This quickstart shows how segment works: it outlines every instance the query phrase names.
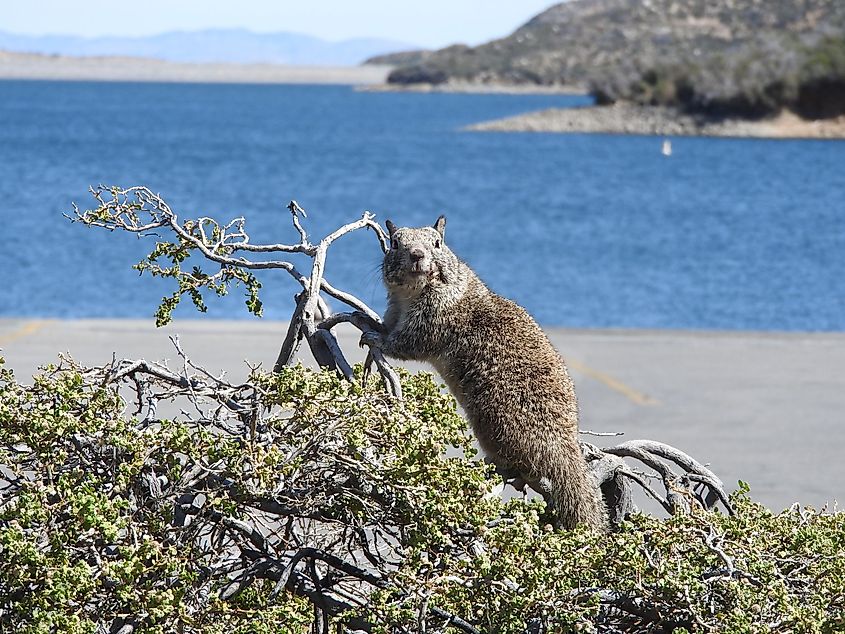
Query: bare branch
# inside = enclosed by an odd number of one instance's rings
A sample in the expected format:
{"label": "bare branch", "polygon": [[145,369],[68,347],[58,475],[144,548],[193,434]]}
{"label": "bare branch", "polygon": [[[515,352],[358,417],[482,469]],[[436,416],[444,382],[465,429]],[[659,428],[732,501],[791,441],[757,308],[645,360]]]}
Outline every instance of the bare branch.
{"label": "bare branch", "polygon": [[[143,236],[160,229],[171,232],[175,238],[173,243],[159,242],[153,252],[135,267],[157,276],[175,278],[180,288],[174,295],[164,299],[157,315],[157,323],[161,325],[169,321],[171,313],[183,294],[188,294],[199,310],[205,310],[201,292],[203,288],[225,295],[230,281],[241,281],[247,286],[249,310],[260,315],[262,307],[257,295],[260,285],[250,272],[276,269],[286,271],[302,289],[274,367],[277,371],[292,361],[302,339],[306,339],[320,366],[338,369],[347,379],[352,380],[352,370],[330,330],[332,325],[321,323],[331,314],[322,292],[353,308],[361,318],[349,322],[369,329],[381,323],[378,314],[357,297],[334,286],[325,279],[325,263],[329,247],[343,236],[361,229],[373,229],[383,251],[387,248],[387,237],[371,212],[364,212],[359,220],[343,224],[313,245],[300,219],[308,217],[305,211],[295,200],[288,205],[292,224],[299,238],[295,244],[253,244],[247,232],[245,218],[239,217],[224,224],[206,216],[181,222],[170,207],[158,194],[145,187],[111,188],[100,186],[90,190],[99,207],[83,212],[74,204],[72,220],[90,226],[123,231]],[[304,255],[312,259],[310,274],[306,277],[291,261],[275,259],[249,259],[237,253],[259,255],[281,253]],[[184,272],[180,266],[193,251],[220,268],[217,272],[207,276],[199,267]],[[376,364],[392,395],[401,393],[395,373],[383,357]],[[157,263],[160,258],[170,259],[170,267]]]}
{"label": "bare branch", "polygon": [[[708,508],[717,500],[721,502],[728,513],[733,513],[728,496],[720,479],[709,469],[682,451],[663,443],[647,440],[632,440],[613,447],[603,448],[603,452],[616,456],[634,458],[656,471],[662,478],[667,495],[666,499],[674,506],[687,504],[683,498],[696,499],[703,507]],[[701,497],[687,483],[703,484],[715,498],[709,496]],[[678,475],[664,460],[675,464],[684,470],[683,475]],[[678,496],[678,492],[684,492],[682,496]]]}

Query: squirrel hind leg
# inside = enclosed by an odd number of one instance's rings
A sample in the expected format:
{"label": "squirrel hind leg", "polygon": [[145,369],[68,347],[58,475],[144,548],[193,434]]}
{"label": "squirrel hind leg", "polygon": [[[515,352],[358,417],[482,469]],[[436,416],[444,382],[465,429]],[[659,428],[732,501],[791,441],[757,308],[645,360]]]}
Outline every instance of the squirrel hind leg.
{"label": "squirrel hind leg", "polygon": [[521,471],[514,467],[491,459],[488,455],[485,459],[494,465],[496,473],[502,478],[504,485],[509,485],[519,492],[524,496],[528,493],[527,489],[532,487]]}

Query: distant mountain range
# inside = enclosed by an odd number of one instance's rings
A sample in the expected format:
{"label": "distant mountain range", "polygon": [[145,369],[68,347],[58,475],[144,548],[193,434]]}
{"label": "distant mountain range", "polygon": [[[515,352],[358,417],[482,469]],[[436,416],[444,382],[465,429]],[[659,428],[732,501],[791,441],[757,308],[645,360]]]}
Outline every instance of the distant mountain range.
{"label": "distant mountain range", "polygon": [[333,66],[356,65],[373,56],[415,48],[414,44],[377,38],[355,38],[334,42],[307,35],[287,32],[258,33],[243,29],[210,29],[212,30],[167,32],[159,35],[131,37],[85,37],[66,35],[47,35],[43,36],[19,35],[0,31],[0,50],[68,56],[122,56],[151,58],[179,62],[268,63],[291,65],[322,65]]}

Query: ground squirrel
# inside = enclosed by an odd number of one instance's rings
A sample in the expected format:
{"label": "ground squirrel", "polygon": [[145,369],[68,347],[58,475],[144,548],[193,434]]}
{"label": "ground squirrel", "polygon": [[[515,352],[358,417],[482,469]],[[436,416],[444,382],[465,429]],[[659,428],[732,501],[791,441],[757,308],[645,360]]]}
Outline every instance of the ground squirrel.
{"label": "ground squirrel", "polygon": [[365,332],[360,343],[380,348],[385,355],[399,359],[424,361],[433,364],[465,411],[481,447],[502,473],[520,476],[552,504],[559,527],[571,528],[580,523],[604,530],[607,524],[604,501],[589,473],[578,440],[578,411],[573,384],[559,355],[535,321],[519,305],[490,291],[469,266],[456,257],[444,242],[446,220],[442,215],[433,227],[398,228],[387,220],[391,248],[385,254],[382,270],[388,297],[387,312],[378,332]]}

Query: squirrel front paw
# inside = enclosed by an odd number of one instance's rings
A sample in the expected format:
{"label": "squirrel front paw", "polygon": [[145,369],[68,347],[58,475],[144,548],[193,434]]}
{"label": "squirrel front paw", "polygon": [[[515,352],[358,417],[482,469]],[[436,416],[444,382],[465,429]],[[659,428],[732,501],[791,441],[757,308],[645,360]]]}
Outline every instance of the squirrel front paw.
{"label": "squirrel front paw", "polygon": [[380,348],[382,344],[383,339],[381,334],[374,331],[367,331],[362,333],[361,337],[359,341],[359,346],[363,348],[364,346]]}

